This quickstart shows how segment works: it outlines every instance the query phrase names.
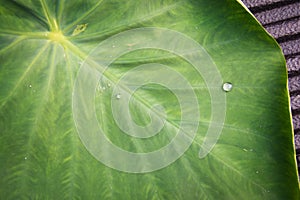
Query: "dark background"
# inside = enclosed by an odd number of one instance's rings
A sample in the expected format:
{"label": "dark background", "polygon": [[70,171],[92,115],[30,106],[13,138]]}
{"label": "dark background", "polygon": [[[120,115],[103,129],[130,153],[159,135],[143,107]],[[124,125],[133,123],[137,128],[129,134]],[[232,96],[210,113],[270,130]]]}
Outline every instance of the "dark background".
{"label": "dark background", "polygon": [[296,150],[298,167],[298,171],[300,172],[300,0],[242,0],[244,3],[254,15],[257,19],[265,28],[277,41],[280,45],[285,56],[287,65],[289,84],[290,99],[293,119],[294,130],[295,136],[295,146]]}

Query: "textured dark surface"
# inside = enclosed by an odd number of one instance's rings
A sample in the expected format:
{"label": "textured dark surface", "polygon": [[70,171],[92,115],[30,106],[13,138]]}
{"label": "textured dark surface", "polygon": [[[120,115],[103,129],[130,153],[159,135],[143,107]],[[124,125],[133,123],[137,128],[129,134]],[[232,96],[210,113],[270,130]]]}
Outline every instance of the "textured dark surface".
{"label": "textured dark surface", "polygon": [[293,118],[293,122],[295,135],[295,143],[297,155],[298,167],[300,173],[300,0],[242,0],[245,4],[258,20],[265,28],[277,41],[280,45],[285,56],[287,62],[287,66],[289,81],[289,88],[291,99],[291,106]]}

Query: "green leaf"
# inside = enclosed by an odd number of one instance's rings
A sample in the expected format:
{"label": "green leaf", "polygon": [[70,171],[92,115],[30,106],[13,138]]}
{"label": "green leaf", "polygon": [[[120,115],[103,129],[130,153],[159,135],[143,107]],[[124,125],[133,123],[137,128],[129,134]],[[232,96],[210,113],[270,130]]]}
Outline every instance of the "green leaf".
{"label": "green leaf", "polygon": [[299,199],[299,186],[295,158],[285,63],[283,55],[277,43],[265,31],[239,1],[231,0],[144,1],[106,0],[55,1],[45,0],[0,0],[0,171],[0,199]]}

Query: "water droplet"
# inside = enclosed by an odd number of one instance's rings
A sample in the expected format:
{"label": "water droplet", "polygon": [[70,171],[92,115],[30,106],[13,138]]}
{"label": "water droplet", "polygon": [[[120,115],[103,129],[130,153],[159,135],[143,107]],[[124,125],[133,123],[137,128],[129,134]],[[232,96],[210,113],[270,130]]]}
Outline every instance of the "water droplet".
{"label": "water droplet", "polygon": [[103,85],[102,90],[105,90],[107,88],[104,86]]}
{"label": "water droplet", "polygon": [[260,173],[258,172],[260,171],[256,171],[256,174]]}
{"label": "water droplet", "polygon": [[251,152],[253,152],[253,149],[250,149]]}
{"label": "water droplet", "polygon": [[115,48],[117,46],[113,45],[112,44],[112,48]]}
{"label": "water droplet", "polygon": [[116,94],[116,98],[119,99],[121,98],[121,94]]}
{"label": "water droplet", "polygon": [[109,83],[107,84],[108,88],[111,87],[111,84]]}
{"label": "water droplet", "polygon": [[233,87],[232,83],[228,82],[225,82],[222,87],[222,89],[226,92],[230,92],[231,91]]}
{"label": "water droplet", "polygon": [[31,88],[32,88],[32,85],[30,83],[28,87]]}
{"label": "water droplet", "polygon": [[27,157],[24,157],[25,160],[27,160]]}
{"label": "water droplet", "polygon": [[244,148],[243,151],[247,152],[248,150]]}

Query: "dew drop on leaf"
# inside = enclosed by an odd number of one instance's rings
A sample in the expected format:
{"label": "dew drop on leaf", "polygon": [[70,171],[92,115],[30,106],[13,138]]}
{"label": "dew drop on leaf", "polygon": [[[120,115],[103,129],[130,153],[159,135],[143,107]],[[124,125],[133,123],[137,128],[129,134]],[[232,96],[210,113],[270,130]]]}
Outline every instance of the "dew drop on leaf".
{"label": "dew drop on leaf", "polygon": [[120,99],[121,98],[121,94],[117,94],[116,97],[116,99]]}
{"label": "dew drop on leaf", "polygon": [[230,92],[231,91],[233,87],[232,83],[228,82],[225,82],[222,87],[222,89],[226,92]]}

